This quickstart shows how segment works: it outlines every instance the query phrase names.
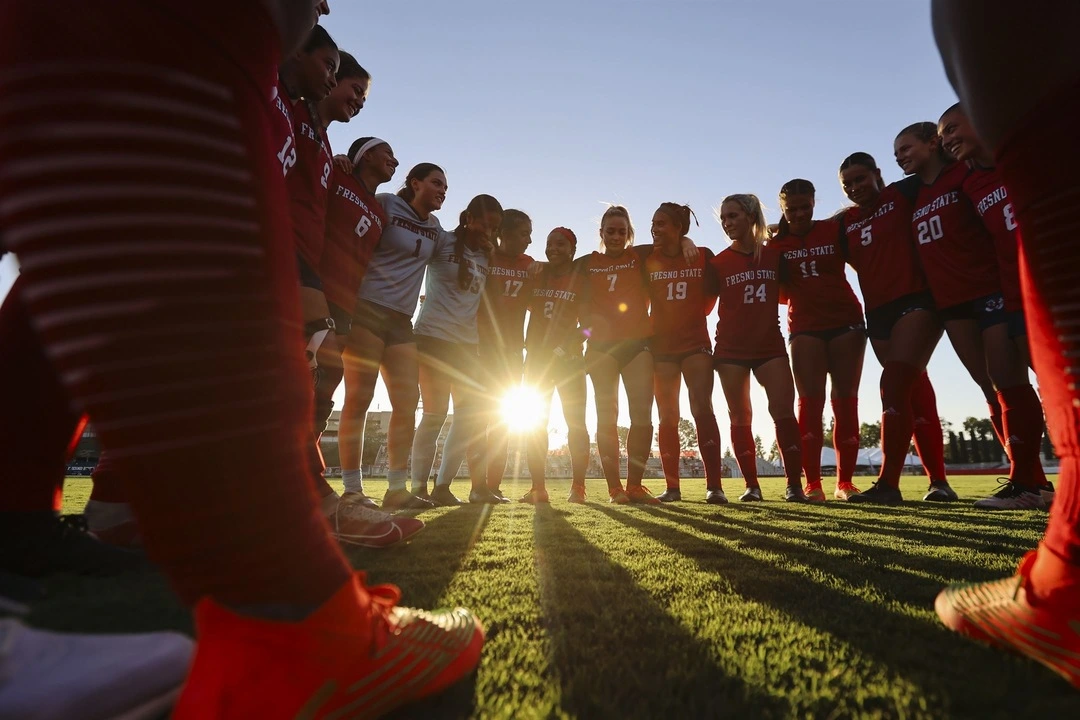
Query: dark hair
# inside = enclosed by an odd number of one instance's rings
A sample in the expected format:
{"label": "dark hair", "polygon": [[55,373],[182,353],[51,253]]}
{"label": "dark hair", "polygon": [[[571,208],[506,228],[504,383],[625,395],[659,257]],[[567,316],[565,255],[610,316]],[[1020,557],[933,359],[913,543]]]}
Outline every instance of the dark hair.
{"label": "dark hair", "polygon": [[[779,193],[779,197],[781,201],[790,195],[800,195],[804,194],[815,195],[816,190],[811,181],[805,179],[797,178],[789,181],[782,186]],[[786,234],[789,230],[789,225],[785,217],[782,213],[778,225],[778,235]]]}
{"label": "dark hair", "polygon": [[576,234],[571,229],[561,226],[560,226],[553,229],[549,234],[549,235],[557,233],[569,242],[573,251],[572,254],[576,253],[577,241]]}
{"label": "dark hair", "polygon": [[337,45],[326,30],[321,25],[315,25],[302,46],[302,50],[305,54],[309,54],[323,47],[328,47],[336,51],[339,49]]}
{"label": "dark hair", "polygon": [[922,142],[928,143],[932,142],[935,138],[940,139],[937,148],[940,159],[945,163],[950,163],[953,159],[944,148],[939,136],[936,123],[929,121],[922,121],[910,125],[901,130],[896,136],[896,140],[905,135],[909,134]]}
{"label": "dark hair", "polygon": [[839,170],[841,173],[852,166],[857,165],[862,166],[874,172],[879,169],[874,158],[868,153],[859,151],[851,154],[842,161]]}
{"label": "dark hair", "polygon": [[683,205],[672,202],[664,202],[659,206],[658,211],[662,212],[673,220],[679,226],[681,235],[688,235],[690,228],[690,221],[692,215],[694,221],[700,228],[700,224],[697,220],[696,215],[688,205]]}
{"label": "dark hair", "polygon": [[947,115],[953,112],[959,111],[966,114],[965,111],[960,102],[956,102],[945,110],[939,117],[939,121]]}
{"label": "dark hair", "polygon": [[359,64],[353,55],[343,50],[339,50],[340,60],[339,68],[335,78],[339,84],[346,78],[357,78],[361,80],[371,80],[371,74]]}
{"label": "dark hair", "polygon": [[471,283],[467,264],[464,257],[465,237],[468,232],[467,221],[470,216],[480,216],[493,212],[503,215],[504,211],[498,200],[491,195],[481,194],[474,197],[466,208],[459,216],[459,223],[454,231],[455,239],[454,254],[458,259],[459,263],[458,270],[458,282],[461,290],[468,290]]}
{"label": "dark hair", "polygon": [[425,180],[433,171],[444,172],[442,168],[432,163],[419,163],[410,170],[401,188],[396,194],[407,202],[411,202],[415,198],[415,193],[412,189],[410,183],[413,180]]}
{"label": "dark hair", "polygon": [[523,211],[515,209],[507,209],[503,211],[503,216],[499,231],[500,240],[503,235],[511,232],[524,223],[531,223],[531,218]]}

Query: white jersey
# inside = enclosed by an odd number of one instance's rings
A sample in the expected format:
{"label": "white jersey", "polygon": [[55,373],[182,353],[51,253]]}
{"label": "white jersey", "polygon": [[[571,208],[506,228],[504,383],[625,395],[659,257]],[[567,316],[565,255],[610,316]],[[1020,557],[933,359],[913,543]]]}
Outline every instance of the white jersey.
{"label": "white jersey", "polygon": [[451,342],[474,345],[478,344],[477,314],[481,300],[488,270],[488,257],[483,251],[465,248],[463,252],[464,260],[468,265],[470,280],[468,289],[462,289],[458,282],[459,259],[454,253],[455,235],[447,232],[439,251],[428,267],[426,285],[426,295],[415,326],[415,333]]}
{"label": "white jersey", "polygon": [[375,197],[385,210],[388,221],[373,254],[359,291],[360,299],[412,316],[416,308],[426,267],[448,236],[434,215],[429,215],[426,220],[420,220],[414,210],[405,200],[394,194],[380,194]]}

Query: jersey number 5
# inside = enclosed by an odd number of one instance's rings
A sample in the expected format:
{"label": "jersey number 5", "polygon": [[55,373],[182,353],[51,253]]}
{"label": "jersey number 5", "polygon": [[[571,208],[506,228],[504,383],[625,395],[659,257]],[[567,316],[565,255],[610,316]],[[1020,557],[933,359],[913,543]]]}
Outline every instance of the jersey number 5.
{"label": "jersey number 5", "polygon": [[866,246],[870,245],[872,241],[872,226],[865,226],[861,232],[861,245]]}
{"label": "jersey number 5", "polygon": [[744,291],[744,304],[752,304],[756,298],[758,302],[765,303],[767,299],[766,290],[766,285],[762,284],[757,286],[753,285],[746,285]]}

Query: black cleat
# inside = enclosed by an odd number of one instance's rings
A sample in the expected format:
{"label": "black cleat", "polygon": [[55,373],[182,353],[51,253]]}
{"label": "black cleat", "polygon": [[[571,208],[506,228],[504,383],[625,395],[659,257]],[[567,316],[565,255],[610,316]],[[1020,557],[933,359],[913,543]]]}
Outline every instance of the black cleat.
{"label": "black cleat", "polygon": [[433,508],[434,504],[428,499],[419,495],[411,493],[405,489],[389,490],[384,494],[382,502],[381,509],[386,512],[402,510],[425,510]]}
{"label": "black cleat", "polygon": [[801,486],[802,485],[794,486],[787,485],[785,491],[784,502],[807,503],[808,500]]}
{"label": "black cleat", "polygon": [[510,503],[514,501],[512,499],[507,497],[502,493],[500,488],[496,487],[497,488],[488,488],[488,490],[495,499],[500,503]]}
{"label": "black cleat", "polygon": [[444,507],[457,506],[465,504],[453,494],[448,486],[444,486],[436,485],[430,496],[430,500],[435,506]]}
{"label": "black cleat", "polygon": [[[501,504],[505,501],[501,496],[497,495],[485,487],[471,490],[468,497],[468,502],[474,504]],[[449,493],[448,487],[446,492]]]}
{"label": "black cleat", "polygon": [[870,488],[862,492],[848,497],[847,502],[856,503],[890,505],[895,505],[903,502],[903,497],[899,488],[893,488],[877,480]]}
{"label": "black cleat", "polygon": [[88,533],[85,519],[80,515],[57,516],[50,512],[17,513],[11,512],[0,514],[0,570],[25,577],[39,577],[56,573],[67,573],[95,576],[109,576],[146,570],[150,567],[143,553],[103,543]]}
{"label": "black cleat", "polygon": [[739,498],[739,502],[759,502],[763,500],[761,489],[759,485],[755,485],[751,487],[747,487],[743,494]]}
{"label": "black cleat", "polygon": [[936,481],[930,483],[927,493],[923,496],[923,501],[932,502],[954,502],[958,500],[958,497],[947,481]]}
{"label": "black cleat", "polygon": [[708,489],[706,495],[705,502],[708,504],[720,505],[729,503],[728,499],[722,489]]}
{"label": "black cleat", "polygon": [[664,503],[673,502],[678,502],[682,500],[681,495],[681,490],[678,488],[668,488],[661,495],[657,496],[657,499]]}

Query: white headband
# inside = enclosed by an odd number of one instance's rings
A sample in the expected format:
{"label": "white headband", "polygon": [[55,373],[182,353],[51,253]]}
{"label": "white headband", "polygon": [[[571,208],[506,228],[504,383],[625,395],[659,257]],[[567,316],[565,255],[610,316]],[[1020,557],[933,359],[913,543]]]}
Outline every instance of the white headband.
{"label": "white headband", "polygon": [[376,138],[372,138],[362,145],[352,158],[352,164],[357,165],[364,154],[376,146],[383,144],[387,144],[386,141]]}

